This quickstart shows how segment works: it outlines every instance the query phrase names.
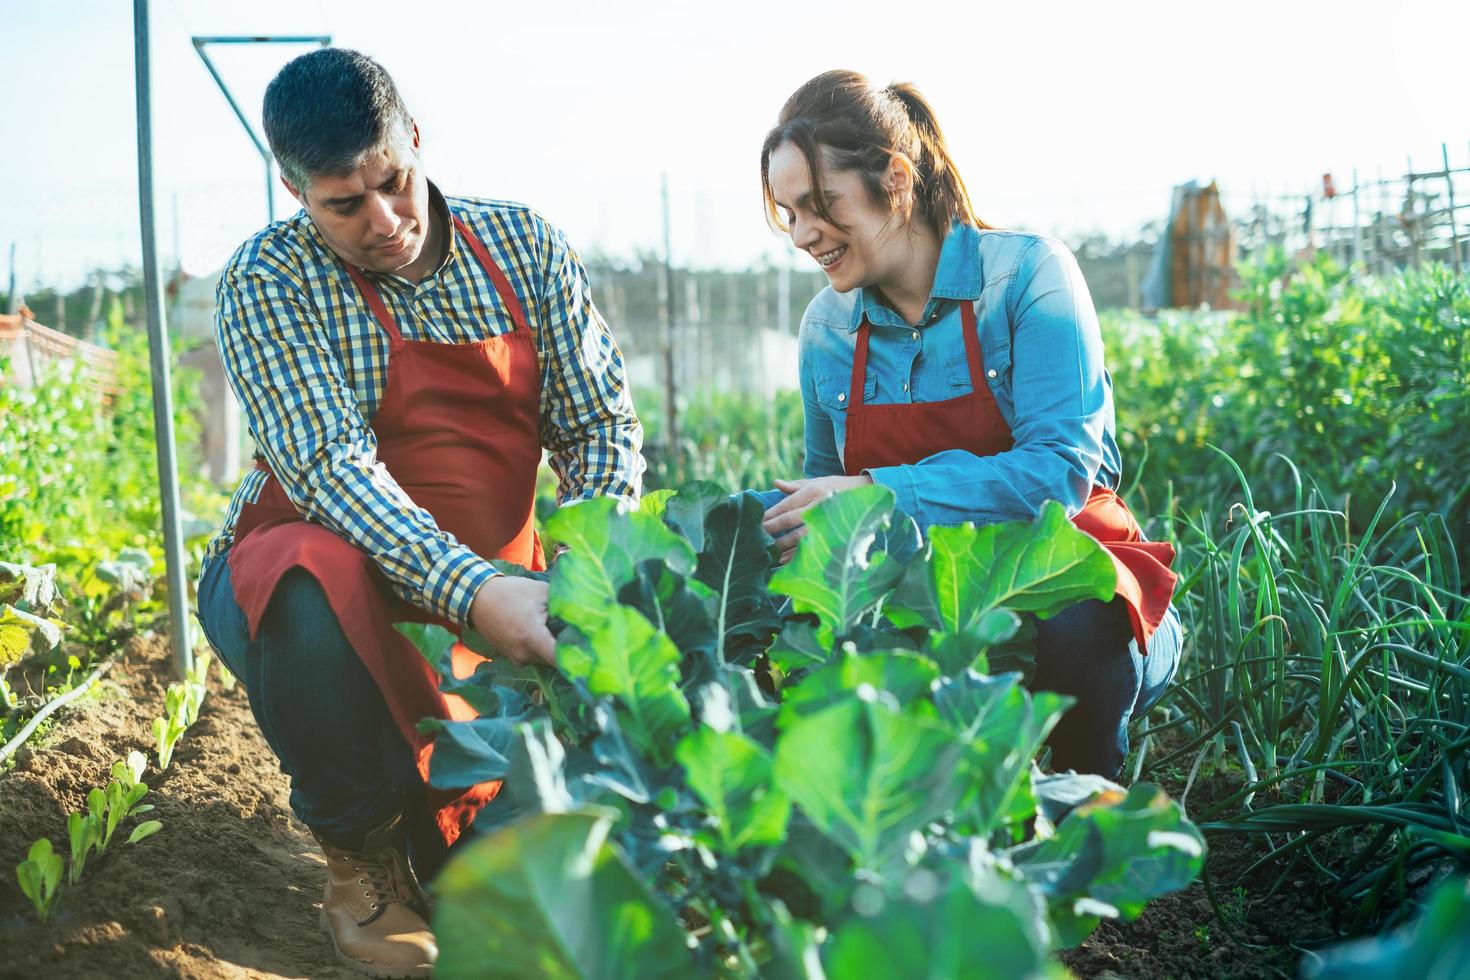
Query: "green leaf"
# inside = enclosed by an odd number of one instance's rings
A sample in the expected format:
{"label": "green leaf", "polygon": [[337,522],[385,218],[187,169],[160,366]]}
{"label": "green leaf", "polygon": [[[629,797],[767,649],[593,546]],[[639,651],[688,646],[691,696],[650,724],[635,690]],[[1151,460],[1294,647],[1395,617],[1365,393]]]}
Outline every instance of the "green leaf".
{"label": "green leaf", "polygon": [[826,980],[820,957],[820,945],[816,936],[816,928],[812,923],[794,919],[784,903],[775,898],[769,905],[773,927],[769,933],[771,960],[762,965],[761,974],[763,980]]}
{"label": "green leaf", "polygon": [[708,610],[709,592],[697,582],[691,582],[676,574],[661,562],[649,561],[639,566],[633,579],[619,591],[618,599],[621,603],[637,609],[661,632],[667,635],[684,657],[703,656],[712,664],[717,643],[716,628]]}
{"label": "green leaf", "polygon": [[67,825],[70,847],[69,882],[74,884],[79,880],[84,870],[89,853],[98,847],[100,840],[100,829],[98,820],[91,815],[80,812],[72,812],[68,817]]}
{"label": "green leaf", "polygon": [[61,886],[63,867],[63,858],[54,852],[49,838],[39,838],[29,848],[27,859],[16,866],[16,874],[19,887],[33,905],[40,921],[46,922]]}
{"label": "green leaf", "polygon": [[667,503],[675,495],[675,491],[671,489],[661,489],[644,493],[639,500],[638,512],[660,519],[664,519]]}
{"label": "green leaf", "polygon": [[689,544],[653,516],[638,513],[620,514],[614,499],[603,497],[560,508],[547,522],[548,534],[571,549],[555,562],[551,575],[549,613],[589,634],[602,626],[617,603],[618,592],[633,578],[635,569],[645,561],[660,560],[678,574],[687,575],[694,565],[694,553]]}
{"label": "green leaf", "polygon": [[742,635],[755,637],[763,646],[780,627],[780,621],[766,587],[769,570],[772,564],[771,537],[763,528],[762,519],[764,511],[760,501],[751,495],[743,494],[712,507],[706,516],[703,546],[699,552],[695,577],[714,592],[709,607],[716,627],[718,663],[725,662],[726,637]]}
{"label": "green leaf", "polygon": [[45,653],[61,643],[63,623],[29,613],[8,604],[0,607],[0,670],[9,667],[33,651]]}
{"label": "green leaf", "polygon": [[1111,558],[1093,538],[1073,527],[1060,504],[1049,500],[1035,521],[931,528],[929,561],[911,563],[886,613],[901,627],[922,622],[931,628],[952,633],[966,630],[996,608],[1033,613],[1043,619],[1086,598],[1111,600],[1116,588],[1116,570]]}
{"label": "green leaf", "polygon": [[910,834],[952,809],[964,788],[958,763],[965,747],[938,723],[907,713],[901,714],[874,701],[853,699],[801,719],[783,732],[776,746],[775,772],[778,784],[821,830],[838,842],[862,865],[873,869],[905,848]]}
{"label": "green leaf", "polygon": [[1103,917],[1130,920],[1137,917],[1149,900],[1186,887],[1201,872],[1205,854],[1204,840],[1198,829],[1184,818],[1181,809],[1156,786],[1136,783],[1124,797],[1120,790],[1109,791],[1072,811],[1063,820],[1052,837],[1011,848],[1007,853],[1018,873],[1047,896],[1062,947],[1080,944]]}
{"label": "green leaf", "polygon": [[875,484],[841,492],[806,512],[805,523],[808,529],[791,562],[775,573],[770,582],[770,591],[790,596],[797,612],[816,613],[824,634],[841,638],[871,612],[902,576],[905,567],[875,546],[880,532],[886,530],[892,517],[894,496],[891,490]]}
{"label": "green leaf", "polygon": [[595,813],[540,814],[474,843],[448,864],[435,883],[439,899],[433,926],[439,945],[436,978],[545,978],[549,980],[596,978],[682,978],[697,975],[682,929],[608,843],[612,817]]}
{"label": "green leaf", "polygon": [[739,733],[718,731],[702,727],[684,738],[676,749],[676,759],[685,769],[685,777],[689,787],[708,807],[715,833],[705,843],[731,855],[744,847],[775,845],[784,839],[790,802],[772,783],[772,758],[759,744]]}
{"label": "green leaf", "polygon": [[135,827],[127,839],[127,843],[131,844],[136,843],[152,835],[162,829],[162,822],[158,820],[150,820],[141,823]]}
{"label": "green leaf", "polygon": [[707,516],[715,507],[729,500],[729,494],[721,487],[709,481],[694,481],[680,488],[668,502],[662,516],[666,523],[686,539],[697,554],[705,549],[705,524]]}
{"label": "green leaf", "polygon": [[430,762],[430,786],[443,789],[462,789],[487,781],[505,778],[510,768],[508,753],[521,717],[485,717],[459,722],[427,718],[419,726],[420,733],[434,733],[434,747]]}
{"label": "green leaf", "polygon": [[817,667],[827,663],[834,655],[829,646],[825,645],[812,624],[793,619],[786,624],[767,653],[771,663],[788,675],[805,668]]}
{"label": "green leaf", "polygon": [[429,664],[442,679],[453,680],[451,651],[457,640],[453,633],[441,626],[430,624],[407,622],[394,623],[395,629],[410,640]]}
{"label": "green leaf", "polygon": [[566,749],[555,736],[550,722],[543,719],[516,727],[509,753],[509,770],[501,790],[476,816],[473,826],[478,833],[490,834],[539,813],[564,813],[575,804],[566,782]]}
{"label": "green leaf", "polygon": [[833,978],[899,977],[915,980],[948,980],[963,977],[1025,978],[1063,976],[1061,969],[1050,962],[1046,940],[1037,923],[1043,921],[1037,902],[1024,886],[995,876],[979,885],[980,893],[958,876],[945,885],[932,870],[916,869],[900,894],[886,895],[869,885],[862,908],[837,927],[823,958]]}
{"label": "green leaf", "polygon": [[1021,792],[1029,775],[1031,761],[1071,700],[1049,692],[1027,693],[1016,674],[990,677],[967,671],[936,684],[933,699],[940,719],[952,728],[960,740],[968,744],[964,760],[971,776],[960,810],[968,832],[983,836],[995,827],[1028,819],[1035,808],[1030,795]]}
{"label": "green leaf", "polygon": [[864,685],[897,712],[905,706],[927,701],[930,687],[939,678],[939,670],[933,662],[921,655],[900,651],[860,655],[845,652],[835,661],[806,676],[786,693],[778,718],[778,726],[784,730],[792,726],[802,717],[810,715],[832,704],[848,700]]}
{"label": "green leaf", "polygon": [[617,697],[619,721],[631,741],[660,765],[667,765],[671,746],[690,722],[690,707],[679,685],[679,652],[667,637],[657,632],[643,615],[631,608],[616,605],[606,611],[601,628],[589,633],[585,646],[562,645],[557,648],[558,663],[570,678],[585,680],[592,694]]}

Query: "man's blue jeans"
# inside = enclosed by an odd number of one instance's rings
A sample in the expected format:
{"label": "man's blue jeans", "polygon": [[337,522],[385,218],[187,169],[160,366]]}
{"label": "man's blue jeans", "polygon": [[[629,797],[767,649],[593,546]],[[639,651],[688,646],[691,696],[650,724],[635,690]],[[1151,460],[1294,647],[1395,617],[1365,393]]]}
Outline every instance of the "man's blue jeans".
{"label": "man's blue jeans", "polygon": [[430,824],[423,787],[409,746],[397,729],[376,684],[348,642],[317,579],[303,569],[292,570],[280,581],[253,640],[249,638],[246,617],[235,599],[227,560],[222,556],[207,563],[198,588],[199,617],[205,635],[229,670],[244,684],[256,722],[291,782],[290,806],[303,823],[333,845],[355,850],[365,834],[403,811],[422,878],[443,851]]}

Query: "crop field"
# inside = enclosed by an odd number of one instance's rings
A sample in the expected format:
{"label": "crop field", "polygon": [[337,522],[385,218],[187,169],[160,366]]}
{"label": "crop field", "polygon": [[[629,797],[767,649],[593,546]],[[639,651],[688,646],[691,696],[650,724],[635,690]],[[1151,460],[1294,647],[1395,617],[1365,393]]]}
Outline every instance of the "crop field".
{"label": "crop field", "polygon": [[[1103,333],[1115,386],[1125,496],[1151,538],[1174,543],[1185,644],[1179,675],[1147,717],[1136,719],[1121,781],[1053,771],[1044,741],[1069,700],[1026,688],[1033,620],[1114,590],[1111,560],[1052,503],[1034,522],[918,530],[881,486],[858,488],[823,502],[791,563],[777,562],[751,490],[801,475],[801,397],[688,396],[675,448],[664,444],[655,398],[638,397],[653,451],[640,509],[620,514],[608,500],[541,509],[543,537],[567,548],[548,573],[556,668],[491,661],[466,678],[451,670],[453,635],[437,627],[399,624],[451,692],[476,709],[474,720],[423,722],[436,738],[430,786],[450,791],[501,778],[505,785],[433,887],[440,977],[1449,977],[1470,952],[1470,281],[1434,264],[1375,279],[1333,264],[1273,254],[1242,270],[1241,312],[1105,313]],[[347,977],[308,912],[322,891],[323,859],[288,805],[289,786],[252,719],[243,688],[199,647],[192,675],[172,675],[145,341],[118,309],[106,340],[119,353],[119,393],[106,404],[85,380],[57,369],[37,391],[0,390],[0,977]],[[184,459],[192,581],[225,499]],[[175,375],[181,427],[188,428],[194,378]]]}

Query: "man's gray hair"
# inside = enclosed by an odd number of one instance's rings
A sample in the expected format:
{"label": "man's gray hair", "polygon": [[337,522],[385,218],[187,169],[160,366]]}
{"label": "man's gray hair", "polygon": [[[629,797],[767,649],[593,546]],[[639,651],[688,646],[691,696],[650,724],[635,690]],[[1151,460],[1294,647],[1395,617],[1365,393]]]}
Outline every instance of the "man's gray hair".
{"label": "man's gray hair", "polygon": [[356,51],[339,48],[324,48],[297,57],[282,68],[269,85],[264,96],[263,119],[267,139],[285,179],[304,193],[315,175],[338,176],[353,172],[365,155],[407,137],[413,121],[389,74],[380,64]]}

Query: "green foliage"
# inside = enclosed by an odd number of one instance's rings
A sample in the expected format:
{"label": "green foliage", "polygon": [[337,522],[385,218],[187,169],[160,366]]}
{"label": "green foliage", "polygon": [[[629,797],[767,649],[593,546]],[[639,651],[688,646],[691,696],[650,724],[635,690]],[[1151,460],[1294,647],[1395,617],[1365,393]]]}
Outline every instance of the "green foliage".
{"label": "green foliage", "polygon": [[[1412,511],[1437,511],[1445,515],[1462,554],[1470,553],[1470,485],[1464,478],[1464,462],[1470,455],[1470,319],[1470,281],[1444,266],[1424,266],[1380,280],[1357,280],[1325,254],[1297,265],[1277,251],[1241,269],[1244,312],[1236,314],[1162,314],[1155,320],[1124,314],[1103,316],[1103,332],[1117,397],[1119,449],[1138,475],[1133,493],[1139,514],[1161,513],[1171,498],[1196,506],[1230,491],[1234,477],[1209,446],[1218,445],[1255,479],[1283,471],[1277,457],[1284,456],[1317,479],[1327,500],[1350,500],[1353,526],[1364,527],[1378,501],[1397,487],[1387,516],[1390,523]],[[1291,502],[1289,479],[1263,485],[1262,507],[1275,510]]]}
{"label": "green foliage", "polygon": [[1470,975],[1470,880],[1458,877],[1444,882],[1432,893],[1420,918],[1411,925],[1381,937],[1345,944],[1308,959],[1303,968],[1303,975],[1311,980],[1398,980],[1409,977],[1444,980]]}
{"label": "green foliage", "polygon": [[206,652],[196,656],[193,669],[185,680],[170,684],[165,692],[165,713],[163,717],[153,719],[151,728],[154,737],[156,754],[160,769],[167,769],[170,764],[174,747],[187,729],[196,720],[206,694],[205,680],[212,656]]}
{"label": "green foliage", "polygon": [[436,886],[441,903],[435,931],[441,955],[435,974],[447,978],[531,977],[560,978],[679,978],[691,975],[692,962],[684,936],[666,908],[660,905],[608,841],[612,818],[590,813],[540,814],[475,843],[444,871]]}
{"label": "green foliage", "polygon": [[795,479],[801,477],[804,452],[803,419],[800,393],[783,390],[770,399],[726,392],[700,392],[689,397],[679,416],[680,447],[676,455],[663,450],[661,391],[641,391],[636,395],[640,418],[645,426],[649,460],[646,484],[650,489],[682,487],[703,480],[722,486],[765,489],[773,486],[776,479]]}
{"label": "green foliage", "polygon": [[[890,964],[898,975],[966,975],[1002,962],[1017,975],[1050,975],[1049,951],[1079,941],[1101,917],[1133,918],[1146,900],[1187,883],[1202,865],[1203,838],[1152,786],[1127,795],[1106,780],[1043,777],[1031,762],[1067,700],[1027,693],[1014,674],[990,679],[969,669],[1015,632],[1016,618],[1000,602],[1047,616],[1082,597],[1112,591],[1114,571],[1099,548],[1052,515],[926,546],[881,487],[841,493],[810,512],[808,533],[791,564],[779,570],[756,508],[699,486],[639,515],[581,503],[557,516],[562,540],[578,542],[550,573],[561,671],[483,664],[470,679],[453,679],[445,656],[451,637],[438,627],[400,626],[441,674],[443,690],[462,694],[481,714],[471,722],[425,721],[437,740],[429,782],[444,789],[501,777],[504,789],[475,821],[481,839],[445,870],[436,926],[445,975],[601,975],[856,976],[861,964]],[[933,584],[961,579],[966,587],[937,600]]]}
{"label": "green foliage", "polygon": [[26,860],[17,865],[16,871],[18,883],[21,890],[31,902],[41,922],[45,922],[49,917],[60,889],[63,867],[63,858],[54,852],[50,839],[40,838],[31,845]]}

